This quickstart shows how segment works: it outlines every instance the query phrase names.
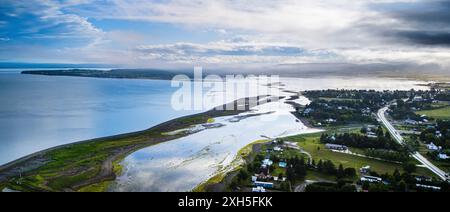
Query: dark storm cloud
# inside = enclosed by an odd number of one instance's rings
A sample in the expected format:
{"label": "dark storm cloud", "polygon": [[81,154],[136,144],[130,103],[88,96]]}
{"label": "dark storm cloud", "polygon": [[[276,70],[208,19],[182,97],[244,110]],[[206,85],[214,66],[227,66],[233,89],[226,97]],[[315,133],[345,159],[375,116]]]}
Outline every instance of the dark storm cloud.
{"label": "dark storm cloud", "polygon": [[418,31],[401,31],[396,33],[397,36],[409,42],[425,45],[441,45],[450,46],[450,33],[448,32],[438,32]]}
{"label": "dark storm cloud", "polygon": [[388,37],[392,37],[398,41],[405,42],[412,44],[432,46],[446,46],[450,45],[450,0],[443,1],[425,1],[406,3],[392,3],[374,4],[373,7],[387,16],[398,21],[398,24],[382,27],[376,26],[373,29],[383,36]]}
{"label": "dark storm cloud", "polygon": [[395,18],[408,22],[412,24],[416,24],[419,26],[427,27],[432,26],[445,26],[450,27],[450,0],[448,1],[442,1],[436,2],[430,1],[418,3],[409,3],[405,4],[405,9],[397,9],[390,14]]}

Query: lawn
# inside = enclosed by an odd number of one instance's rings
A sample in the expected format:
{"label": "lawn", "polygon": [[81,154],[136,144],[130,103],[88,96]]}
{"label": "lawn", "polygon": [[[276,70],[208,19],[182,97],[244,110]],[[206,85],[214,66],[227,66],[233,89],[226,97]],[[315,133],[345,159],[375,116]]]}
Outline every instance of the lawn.
{"label": "lawn", "polygon": [[422,115],[426,115],[429,117],[431,117],[437,119],[442,119],[449,120],[450,118],[450,106],[446,106],[448,107],[443,107],[438,109],[430,110],[417,111],[416,114]]}
{"label": "lawn", "polygon": [[306,175],[305,180],[320,181],[335,181],[336,179],[336,177],[331,175],[328,175],[323,173],[317,172],[319,171],[308,170],[307,173],[307,177]]}
{"label": "lawn", "polygon": [[[389,173],[393,173],[397,169],[402,172],[402,165],[400,164],[388,162],[372,159],[341,153],[333,152],[325,148],[325,145],[320,143],[319,139],[320,137],[320,133],[315,133],[317,134],[302,135],[290,137],[285,140],[288,140],[298,142],[298,145],[311,154],[316,163],[320,160],[331,160],[337,167],[340,163],[346,168],[354,168],[358,170],[362,167],[367,165],[371,166],[373,171],[375,171],[380,174]],[[429,171],[423,168],[418,168],[418,174],[423,175],[428,175],[431,173]]]}

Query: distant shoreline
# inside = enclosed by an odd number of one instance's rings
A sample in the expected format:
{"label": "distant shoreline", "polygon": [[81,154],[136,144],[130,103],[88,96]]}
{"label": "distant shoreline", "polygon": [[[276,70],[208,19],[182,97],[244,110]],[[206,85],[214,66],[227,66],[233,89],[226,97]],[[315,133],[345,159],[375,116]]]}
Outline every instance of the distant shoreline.
{"label": "distant shoreline", "polygon": [[[185,75],[192,79],[194,76],[192,71],[172,70],[148,69],[110,69],[108,70],[92,68],[94,69],[74,68],[73,69],[49,70],[41,69],[43,70],[29,70],[21,71],[20,74],[33,75],[56,76],[78,77],[95,78],[124,79],[161,80],[171,80],[178,75]],[[320,73],[300,72],[296,75],[290,74],[277,73],[282,78],[314,78],[326,76],[329,77],[344,78],[350,76],[361,78],[381,78],[405,80],[410,80],[426,82],[431,82],[445,83],[450,82],[450,76],[433,75],[433,74],[426,75],[420,74],[415,75],[401,74],[389,74],[385,73],[379,74],[373,73],[364,73],[353,75],[346,75],[345,72],[341,73],[337,72],[329,73]],[[266,75],[271,75],[263,72],[259,73],[225,73],[213,73],[216,75],[223,76],[227,75],[240,74],[246,75],[251,74],[255,75],[259,74]],[[204,72],[205,76],[210,73]]]}
{"label": "distant shoreline", "polygon": [[181,74],[193,77],[193,75],[189,73],[181,72],[177,72],[167,71],[152,69],[113,69],[109,70],[87,69],[69,69],[65,70],[41,70],[23,71],[19,73],[29,75],[57,76],[77,77],[96,78],[123,79],[138,79],[161,80],[170,80],[174,77]]}

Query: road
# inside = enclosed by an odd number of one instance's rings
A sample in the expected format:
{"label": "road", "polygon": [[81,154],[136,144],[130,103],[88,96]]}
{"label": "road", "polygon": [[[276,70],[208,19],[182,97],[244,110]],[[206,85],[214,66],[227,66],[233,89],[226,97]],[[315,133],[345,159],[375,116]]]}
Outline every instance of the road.
{"label": "road", "polygon": [[[387,119],[385,116],[385,114],[389,107],[385,107],[379,110],[377,115],[378,117],[386,128],[388,129],[390,133],[397,142],[402,145],[406,145],[403,138],[400,134],[392,125]],[[419,153],[417,152],[413,152],[415,153],[411,153],[411,156],[420,162],[423,166],[427,168],[438,176],[443,180],[447,180],[446,174],[445,172],[434,165]]]}

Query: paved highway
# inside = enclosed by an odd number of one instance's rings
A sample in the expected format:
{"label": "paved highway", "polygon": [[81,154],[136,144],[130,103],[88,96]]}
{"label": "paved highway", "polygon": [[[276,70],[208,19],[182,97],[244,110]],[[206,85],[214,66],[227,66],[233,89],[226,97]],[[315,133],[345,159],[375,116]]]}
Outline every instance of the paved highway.
{"label": "paved highway", "polygon": [[[386,119],[385,114],[388,109],[388,107],[384,107],[378,111],[378,117],[386,128],[388,129],[390,133],[393,137],[399,144],[403,145],[405,144],[403,138],[398,131],[394,128],[390,122]],[[410,154],[413,157],[421,163],[425,167],[429,169],[443,180],[447,180],[447,176],[445,172],[434,165],[419,153],[415,152]]]}

